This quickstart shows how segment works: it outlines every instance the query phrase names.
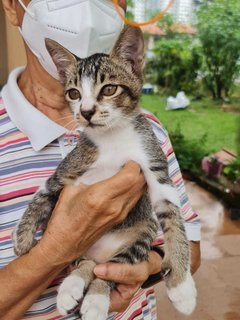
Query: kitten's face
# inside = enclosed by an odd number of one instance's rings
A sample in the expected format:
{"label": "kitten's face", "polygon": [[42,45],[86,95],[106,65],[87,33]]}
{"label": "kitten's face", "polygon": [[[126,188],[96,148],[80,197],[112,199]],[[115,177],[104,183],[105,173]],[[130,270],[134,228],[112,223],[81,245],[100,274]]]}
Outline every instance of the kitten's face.
{"label": "kitten's face", "polygon": [[75,117],[81,126],[92,132],[94,131],[98,134],[117,127],[123,127],[139,112],[138,103],[141,92],[142,84],[143,47],[144,49],[142,33],[138,28],[128,27],[123,30],[110,56],[103,54],[97,54],[85,59],[78,59],[63,47],[51,40],[46,40],[46,46],[56,65],[62,82],[65,88],[65,96]]}
{"label": "kitten's face", "polygon": [[138,102],[141,91],[142,83],[141,78],[135,76],[127,69],[116,63],[108,56],[101,54],[97,54],[85,59],[79,61],[77,67],[68,77],[65,87],[65,92],[66,100],[68,101],[76,119],[79,121],[80,125],[86,127],[86,130],[93,129],[98,132],[107,130],[123,126],[138,112]]}

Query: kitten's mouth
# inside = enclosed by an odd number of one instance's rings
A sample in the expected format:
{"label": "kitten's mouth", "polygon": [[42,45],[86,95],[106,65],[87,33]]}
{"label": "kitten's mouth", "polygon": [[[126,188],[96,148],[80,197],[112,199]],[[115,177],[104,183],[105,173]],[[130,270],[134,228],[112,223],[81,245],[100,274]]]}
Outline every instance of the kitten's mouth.
{"label": "kitten's mouth", "polygon": [[90,128],[99,127],[104,127],[104,125],[103,124],[99,124],[93,123],[90,121],[87,125],[87,127],[92,127]]}

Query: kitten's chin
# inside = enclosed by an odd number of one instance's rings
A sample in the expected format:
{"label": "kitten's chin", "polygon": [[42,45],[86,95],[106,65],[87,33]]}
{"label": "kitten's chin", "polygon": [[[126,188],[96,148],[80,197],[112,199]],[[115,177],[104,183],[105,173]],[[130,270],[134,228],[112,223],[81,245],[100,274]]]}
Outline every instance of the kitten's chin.
{"label": "kitten's chin", "polygon": [[95,128],[101,128],[106,127],[106,126],[102,124],[98,124],[90,123],[85,127],[89,127],[94,129]]}
{"label": "kitten's chin", "polygon": [[105,126],[106,125],[100,125],[90,124],[86,126],[85,126],[84,130],[85,132],[90,134],[93,135],[98,135],[102,133],[108,132],[109,130],[110,129]]}

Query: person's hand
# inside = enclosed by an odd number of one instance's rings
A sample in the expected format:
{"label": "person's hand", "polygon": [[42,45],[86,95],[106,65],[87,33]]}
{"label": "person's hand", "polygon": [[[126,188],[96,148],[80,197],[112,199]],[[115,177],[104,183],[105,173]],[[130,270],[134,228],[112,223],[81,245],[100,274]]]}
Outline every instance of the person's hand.
{"label": "person's hand", "polygon": [[50,263],[58,264],[63,263],[68,264],[86,252],[88,248],[108,230],[114,225],[120,223],[126,218],[128,213],[135,205],[143,193],[145,186],[145,179],[138,164],[132,161],[130,161],[113,177],[90,186],[83,185],[79,187],[71,186],[66,186],[61,194],[44,234],[38,245],[42,252],[50,258]]}
{"label": "person's hand", "polygon": [[108,263],[96,266],[94,270],[95,275],[99,278],[107,280],[113,281],[118,284],[116,289],[111,292],[111,297],[110,312],[121,312],[125,311],[135,294],[139,289],[144,282],[148,279],[149,275],[154,274],[160,272],[161,268],[161,258],[155,251],[149,251],[149,258],[147,262],[142,262],[134,265],[128,264]]}

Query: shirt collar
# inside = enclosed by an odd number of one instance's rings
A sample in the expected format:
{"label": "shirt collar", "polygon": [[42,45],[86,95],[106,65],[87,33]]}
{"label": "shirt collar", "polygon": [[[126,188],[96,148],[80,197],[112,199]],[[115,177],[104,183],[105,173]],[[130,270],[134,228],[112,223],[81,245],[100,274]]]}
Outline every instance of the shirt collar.
{"label": "shirt collar", "polygon": [[19,88],[17,82],[18,77],[23,70],[23,67],[19,67],[11,72],[7,84],[3,88],[1,93],[4,103],[6,109],[12,121],[20,131],[22,131],[29,139],[32,146],[35,151],[39,151],[50,143],[63,135],[67,132],[67,129],[57,124],[46,116],[30,103],[25,97]]}

